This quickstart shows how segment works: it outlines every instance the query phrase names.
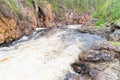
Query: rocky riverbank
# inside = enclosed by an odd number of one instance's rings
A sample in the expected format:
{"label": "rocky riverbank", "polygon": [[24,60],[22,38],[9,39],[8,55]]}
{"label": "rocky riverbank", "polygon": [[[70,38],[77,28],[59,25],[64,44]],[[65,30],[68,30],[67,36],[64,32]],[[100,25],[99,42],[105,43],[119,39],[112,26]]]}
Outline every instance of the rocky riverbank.
{"label": "rocky riverbank", "polygon": [[[115,30],[114,31],[113,33],[110,28],[102,29],[91,27],[82,27],[77,30],[85,33],[88,33],[100,35],[106,37],[108,41],[98,41],[93,43],[89,49],[85,50],[82,51],[79,56],[79,60],[76,62],[70,65],[72,66],[74,71],[79,74],[81,74],[79,75],[75,74],[71,73],[72,74],[73,74],[73,76],[68,78],[68,80],[81,80],[81,79],[80,75],[83,76],[84,76],[82,80],[120,80],[120,74],[119,76],[120,72],[120,46],[117,46],[118,45],[119,45],[120,43],[118,42],[117,45],[114,43],[117,43],[113,41],[118,41],[120,40],[118,39],[120,36],[118,36],[119,33],[120,32],[116,33],[116,31],[119,31],[119,29]],[[70,76],[70,74],[66,74]],[[117,36],[115,36],[116,34]],[[112,35],[114,36],[111,36]]]}

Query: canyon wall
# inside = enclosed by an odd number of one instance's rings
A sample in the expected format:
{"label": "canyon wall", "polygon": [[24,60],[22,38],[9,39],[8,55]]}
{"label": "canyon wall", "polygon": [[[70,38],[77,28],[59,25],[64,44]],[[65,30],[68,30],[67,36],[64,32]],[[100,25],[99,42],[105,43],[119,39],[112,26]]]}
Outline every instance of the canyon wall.
{"label": "canyon wall", "polygon": [[[13,2],[16,4],[15,6],[11,5],[10,5],[9,1],[5,0],[6,1],[0,1],[0,44],[5,43],[9,43],[20,38],[24,35],[28,35],[32,34],[32,32],[36,29],[34,28],[41,27],[52,27],[51,23],[50,25],[51,17],[52,14],[48,15],[49,13],[53,13],[48,11],[51,11],[51,6],[49,4],[44,5],[44,10],[37,5],[35,3],[35,7],[34,5],[30,6],[27,5],[22,2],[25,0],[17,0]],[[17,5],[17,7],[21,10],[20,11],[16,11],[15,12],[14,7],[17,9],[16,7]],[[39,11],[40,8],[42,12]],[[43,12],[44,12],[44,14],[40,14]]]}

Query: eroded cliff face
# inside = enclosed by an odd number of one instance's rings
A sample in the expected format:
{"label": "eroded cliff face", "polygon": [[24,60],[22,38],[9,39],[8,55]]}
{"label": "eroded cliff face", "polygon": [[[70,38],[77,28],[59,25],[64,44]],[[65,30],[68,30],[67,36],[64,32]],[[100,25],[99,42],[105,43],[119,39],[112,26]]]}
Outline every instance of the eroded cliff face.
{"label": "eroded cliff face", "polygon": [[0,4],[0,44],[3,43],[8,43],[14,40],[18,39],[24,35],[28,35],[32,33],[33,29],[33,27],[29,24],[31,24],[30,21],[26,20],[28,19],[26,18],[21,14],[19,13],[13,13],[9,6],[5,1],[1,1]]}
{"label": "eroded cliff face", "polygon": [[[4,43],[8,43],[15,40],[20,38],[24,35],[29,35],[38,27],[48,27],[46,28],[52,27],[51,22],[53,17],[52,16],[52,12],[50,4],[45,4],[42,8],[35,4],[35,7],[34,4],[31,6],[29,6],[23,3],[24,0],[16,0],[15,2],[17,6],[21,9],[21,12],[13,12],[9,4],[5,1],[0,1],[0,44]],[[40,14],[43,12],[45,14]],[[41,11],[39,10],[40,8],[41,10]]]}

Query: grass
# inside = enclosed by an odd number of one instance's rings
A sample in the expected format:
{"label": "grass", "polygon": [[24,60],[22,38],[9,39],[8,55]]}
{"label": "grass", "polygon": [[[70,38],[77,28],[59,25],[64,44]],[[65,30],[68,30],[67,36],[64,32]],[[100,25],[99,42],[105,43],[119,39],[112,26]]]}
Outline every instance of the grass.
{"label": "grass", "polygon": [[96,26],[100,26],[100,25],[105,23],[105,20],[103,19],[98,20],[95,24]]}
{"label": "grass", "polygon": [[113,45],[117,47],[120,47],[120,42],[112,42]]}
{"label": "grass", "polygon": [[32,5],[32,0],[24,0],[24,2],[27,6],[31,7]]}
{"label": "grass", "polygon": [[5,0],[9,6],[11,8],[12,12],[17,13],[21,13],[22,11],[21,10],[16,4],[13,0]]}

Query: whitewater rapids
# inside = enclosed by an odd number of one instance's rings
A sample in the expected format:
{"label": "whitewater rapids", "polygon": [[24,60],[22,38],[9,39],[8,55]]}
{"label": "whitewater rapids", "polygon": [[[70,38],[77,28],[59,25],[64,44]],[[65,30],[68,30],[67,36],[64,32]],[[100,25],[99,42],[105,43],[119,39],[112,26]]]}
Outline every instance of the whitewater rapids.
{"label": "whitewater rapids", "polygon": [[[83,45],[86,46],[85,41],[92,44],[95,40],[99,40],[104,39],[96,35],[86,34],[87,35],[79,33],[74,30],[64,29],[53,29],[44,34],[44,32],[34,36],[35,37],[29,40],[15,45],[10,47],[6,47],[0,48],[0,80],[61,80],[68,71],[72,71],[70,64],[76,61],[77,60],[83,46]],[[92,42],[89,41],[93,38]],[[85,35],[87,37],[82,37]]]}

